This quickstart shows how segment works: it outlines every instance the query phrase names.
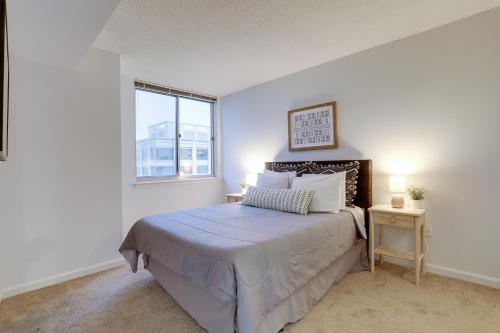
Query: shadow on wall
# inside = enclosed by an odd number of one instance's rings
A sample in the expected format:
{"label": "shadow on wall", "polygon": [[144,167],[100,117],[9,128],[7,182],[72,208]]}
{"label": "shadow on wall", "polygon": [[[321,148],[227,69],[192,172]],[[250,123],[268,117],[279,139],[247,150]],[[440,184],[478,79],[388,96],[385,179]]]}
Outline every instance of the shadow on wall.
{"label": "shadow on wall", "polygon": [[301,98],[300,100],[296,100],[292,102],[289,110],[292,110],[306,107],[314,105],[336,101],[336,97],[333,97],[329,94],[321,93],[323,94],[312,94],[306,97]]}
{"label": "shadow on wall", "polygon": [[366,158],[356,147],[345,141],[342,136],[339,136],[339,148],[334,149],[314,150],[291,152],[288,149],[288,141],[283,145],[273,159],[273,161],[300,161],[329,160],[340,160],[359,159]]}

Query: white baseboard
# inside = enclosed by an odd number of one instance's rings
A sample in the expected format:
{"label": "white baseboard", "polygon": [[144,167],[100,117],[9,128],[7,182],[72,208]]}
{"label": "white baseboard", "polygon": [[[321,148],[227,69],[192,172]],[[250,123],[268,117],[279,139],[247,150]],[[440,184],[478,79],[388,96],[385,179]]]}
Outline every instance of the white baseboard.
{"label": "white baseboard", "polygon": [[427,271],[435,274],[453,278],[462,280],[486,286],[497,289],[500,289],[500,279],[494,277],[486,276],[482,275],[445,267],[432,264],[427,264]]}
{"label": "white baseboard", "polygon": [[123,265],[126,261],[122,258],[113,260],[89,266],[71,271],[59,274],[46,278],[14,286],[1,290],[0,291],[0,300],[17,295],[63,282],[88,275]]}
{"label": "white baseboard", "polygon": [[[492,277],[455,269],[437,265],[429,263],[426,263],[427,272],[428,272],[443,276],[457,279],[478,284],[481,285],[497,289],[500,289],[500,279],[498,278]],[[405,267],[413,267],[413,264],[406,261],[401,261],[393,258],[385,257],[384,260],[393,264]]]}
{"label": "white baseboard", "polygon": [[[120,266],[126,263],[123,258],[113,260],[94,265],[89,266],[53,276],[0,290],[0,300],[20,294],[39,289],[63,282],[95,273]],[[450,268],[427,263],[427,271],[435,274],[475,283],[497,289],[500,289],[500,279]],[[389,262],[399,265],[403,264],[398,261],[384,258]]]}

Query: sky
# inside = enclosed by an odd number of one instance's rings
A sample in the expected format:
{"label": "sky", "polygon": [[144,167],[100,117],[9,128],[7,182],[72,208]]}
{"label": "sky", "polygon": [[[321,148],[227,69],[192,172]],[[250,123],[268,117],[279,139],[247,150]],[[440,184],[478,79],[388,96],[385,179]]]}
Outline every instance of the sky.
{"label": "sky", "polygon": [[[140,140],[148,138],[148,126],[167,121],[175,121],[176,98],[168,95],[158,93],[154,93],[140,90],[136,90],[136,140]],[[211,126],[211,107],[210,103],[184,98],[179,98],[179,122],[206,126]]]}

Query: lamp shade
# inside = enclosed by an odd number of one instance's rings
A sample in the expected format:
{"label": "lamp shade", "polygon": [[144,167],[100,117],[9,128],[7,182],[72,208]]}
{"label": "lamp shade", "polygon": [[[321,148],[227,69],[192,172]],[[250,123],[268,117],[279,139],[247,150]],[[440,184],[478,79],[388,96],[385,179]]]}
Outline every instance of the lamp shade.
{"label": "lamp shade", "polygon": [[245,181],[246,185],[251,186],[255,186],[257,182],[257,174],[255,173],[247,173],[245,179]]}
{"label": "lamp shade", "polygon": [[406,192],[406,177],[402,176],[390,176],[389,179],[389,186],[390,192],[395,193],[402,193]]}

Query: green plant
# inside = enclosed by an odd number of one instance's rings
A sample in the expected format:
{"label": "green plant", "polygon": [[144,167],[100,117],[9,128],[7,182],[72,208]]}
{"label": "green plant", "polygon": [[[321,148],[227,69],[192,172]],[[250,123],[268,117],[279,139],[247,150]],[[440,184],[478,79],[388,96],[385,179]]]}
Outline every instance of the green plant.
{"label": "green plant", "polygon": [[425,189],[422,187],[417,187],[411,186],[413,187],[408,188],[408,193],[411,199],[414,200],[422,200],[424,199]]}

